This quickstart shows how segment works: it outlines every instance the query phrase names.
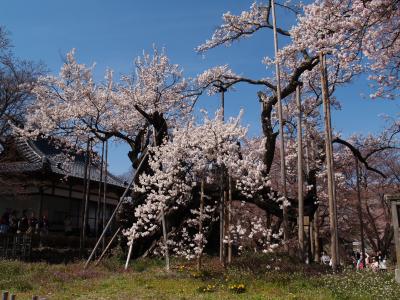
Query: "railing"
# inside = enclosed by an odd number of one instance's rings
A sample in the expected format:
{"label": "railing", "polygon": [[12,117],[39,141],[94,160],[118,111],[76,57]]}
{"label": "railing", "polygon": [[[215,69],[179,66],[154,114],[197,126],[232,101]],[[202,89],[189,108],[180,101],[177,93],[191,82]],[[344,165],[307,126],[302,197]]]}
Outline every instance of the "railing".
{"label": "railing", "polygon": [[5,258],[21,259],[25,259],[29,258],[31,254],[32,244],[32,237],[26,234],[22,235],[21,234],[11,235],[6,234],[4,235],[0,235],[0,257]]}

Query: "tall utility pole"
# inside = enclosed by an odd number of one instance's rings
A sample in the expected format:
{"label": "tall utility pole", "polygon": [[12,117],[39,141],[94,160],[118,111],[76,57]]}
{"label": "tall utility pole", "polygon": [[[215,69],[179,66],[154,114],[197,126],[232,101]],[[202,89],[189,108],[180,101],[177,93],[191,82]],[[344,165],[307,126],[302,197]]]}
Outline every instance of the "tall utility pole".
{"label": "tall utility pole", "polygon": [[366,266],[365,261],[365,248],[364,231],[364,227],[362,213],[361,191],[360,188],[360,180],[359,163],[357,157],[355,157],[356,169],[356,174],[357,180],[356,178],[357,191],[358,205],[357,205],[359,221],[360,228],[361,248],[362,258],[362,262],[364,267]]}
{"label": "tall utility pole", "polygon": [[296,86],[296,102],[298,115],[297,122],[297,154],[298,162],[297,166],[298,180],[298,237],[300,257],[303,262],[305,257],[304,248],[304,207],[303,184],[303,154],[302,131],[302,113],[300,93],[300,86]]}
{"label": "tall utility pole", "polygon": [[319,57],[320,61],[321,83],[322,92],[323,100],[324,120],[325,124],[325,146],[328,181],[328,191],[329,213],[330,226],[331,242],[331,249],[332,267],[335,272],[337,270],[339,257],[338,248],[337,223],[336,207],[336,203],[334,187],[333,157],[332,140],[331,114],[330,113],[330,103],[328,89],[327,71],[326,70],[325,55],[320,51]]}
{"label": "tall utility pole", "polygon": [[[274,0],[272,0],[271,5],[273,24],[274,47],[275,53],[275,62],[277,82],[277,88],[276,92],[278,108],[279,131],[281,139],[280,144],[280,162],[281,180],[283,196],[286,202],[287,200],[286,175],[286,170],[284,136],[283,121],[283,117],[281,95],[280,68],[278,58],[278,41],[276,24],[276,20],[275,7]],[[283,202],[283,222],[284,236],[285,250],[288,250],[286,243],[289,237],[288,219],[287,208]]]}

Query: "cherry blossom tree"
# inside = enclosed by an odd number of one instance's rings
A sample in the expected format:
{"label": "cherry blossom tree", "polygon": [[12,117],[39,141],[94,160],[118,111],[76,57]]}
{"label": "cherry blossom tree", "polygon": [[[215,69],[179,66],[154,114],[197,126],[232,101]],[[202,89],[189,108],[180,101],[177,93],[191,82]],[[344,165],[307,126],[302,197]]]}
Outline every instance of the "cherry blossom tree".
{"label": "cherry blossom tree", "polygon": [[[161,205],[168,214],[176,213],[183,208],[190,209],[190,217],[182,219],[182,223],[174,224],[177,229],[173,231],[169,243],[176,254],[183,255],[189,259],[200,255],[207,243],[206,235],[210,222],[217,218],[212,214],[215,212],[217,203],[213,197],[205,195],[206,199],[199,210],[199,188],[200,182],[208,186],[207,192],[218,186],[219,178],[218,174],[223,167],[235,183],[235,187],[246,197],[250,198],[257,197],[258,192],[269,185],[269,181],[262,175],[264,167],[257,152],[241,150],[245,145],[245,137],[247,130],[239,124],[240,118],[231,119],[225,124],[221,118],[221,114],[217,114],[215,118],[211,120],[206,117],[203,124],[197,125],[193,121],[181,128],[175,128],[170,139],[160,146],[151,148],[152,155],[150,161],[152,173],[141,175],[139,184],[135,189],[141,193],[147,193],[146,201],[135,209],[136,222],[125,232],[131,244],[138,239],[155,234],[160,230],[160,219]],[[230,240],[227,235],[225,244]],[[196,230],[201,227],[202,233]]]}

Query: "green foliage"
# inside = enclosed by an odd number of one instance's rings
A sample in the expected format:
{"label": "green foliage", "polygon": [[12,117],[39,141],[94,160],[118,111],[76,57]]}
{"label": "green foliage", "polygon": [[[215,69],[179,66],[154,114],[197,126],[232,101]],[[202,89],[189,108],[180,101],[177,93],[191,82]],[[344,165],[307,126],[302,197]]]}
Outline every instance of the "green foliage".
{"label": "green foliage", "polygon": [[159,267],[163,267],[164,266],[164,262],[162,259],[156,258],[151,259],[147,258],[136,259],[132,264],[132,269],[137,272],[143,272],[151,268]]}
{"label": "green foliage", "polygon": [[[17,299],[29,299],[34,293],[49,300],[78,299],[212,299],[357,299],[400,299],[400,285],[396,284],[392,273],[381,273],[346,271],[342,273],[332,274],[326,271],[321,272],[319,265],[312,270],[312,265],[306,268],[298,266],[290,266],[298,270],[294,272],[285,271],[286,258],[271,255],[261,256],[257,255],[249,258],[250,262],[259,262],[259,270],[245,268],[245,259],[241,258],[231,267],[225,270],[220,266],[218,259],[210,259],[205,261],[201,272],[196,272],[196,265],[186,261],[172,261],[172,268],[170,272],[165,271],[163,260],[147,259],[141,259],[132,262],[127,272],[123,270],[124,260],[114,257],[106,260],[98,267],[90,266],[88,270],[83,270],[83,262],[64,265],[51,265],[43,263],[28,263],[13,261],[0,261],[0,288],[17,294]],[[266,268],[272,263],[271,269]]]}
{"label": "green foliage", "polygon": [[400,285],[394,281],[394,277],[392,273],[375,273],[371,271],[361,271],[357,272],[348,270],[342,273],[333,275],[327,275],[321,278],[317,282],[317,284],[321,284],[325,287],[331,290],[332,294],[341,299],[385,299],[394,299],[392,300],[400,299]]}

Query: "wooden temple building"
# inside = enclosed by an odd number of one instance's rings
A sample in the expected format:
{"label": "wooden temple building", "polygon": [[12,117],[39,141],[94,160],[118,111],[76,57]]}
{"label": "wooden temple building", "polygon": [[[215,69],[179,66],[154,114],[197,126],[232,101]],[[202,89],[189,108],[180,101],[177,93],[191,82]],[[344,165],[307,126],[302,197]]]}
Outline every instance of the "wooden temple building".
{"label": "wooden temple building", "polygon": [[[64,233],[67,219],[69,229],[72,235],[79,235],[82,224],[84,205],[86,197],[84,193],[85,181],[85,170],[88,170],[90,197],[88,197],[87,221],[86,230],[88,236],[94,236],[96,232],[96,223],[98,231],[102,223],[102,213],[105,209],[105,221],[110,216],[125,188],[126,184],[120,179],[107,172],[106,194],[104,198],[104,175],[101,181],[101,168],[99,163],[94,163],[85,169],[85,155],[77,155],[72,159],[68,159],[65,153],[65,149],[61,149],[48,139],[27,140],[23,138],[11,137],[4,145],[0,155],[0,215],[13,210],[20,218],[23,212],[30,215],[35,215],[38,219],[44,216],[48,219],[48,229],[50,233]],[[98,193],[100,187],[102,192]]]}

